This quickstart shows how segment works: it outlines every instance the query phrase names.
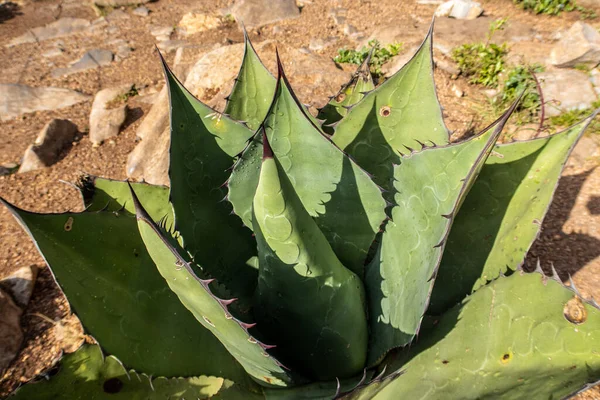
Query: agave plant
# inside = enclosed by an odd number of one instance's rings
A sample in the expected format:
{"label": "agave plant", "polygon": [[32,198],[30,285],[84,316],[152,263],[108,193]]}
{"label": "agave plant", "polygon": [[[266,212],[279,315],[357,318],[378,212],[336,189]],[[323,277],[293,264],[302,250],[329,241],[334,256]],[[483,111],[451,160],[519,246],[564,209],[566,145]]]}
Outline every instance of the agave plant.
{"label": "agave plant", "polygon": [[540,269],[526,274],[522,268],[527,251],[536,237],[567,157],[591,118],[550,137],[506,144],[495,143],[515,106],[480,134],[459,143],[450,143],[433,83],[431,30],[413,58],[397,73],[375,88],[366,62],[316,118],[297,100],[279,61],[276,79],[262,64],[247,38],[242,66],[223,114],[211,109],[191,95],[164,64],[171,104],[170,188],[84,176],[79,184],[86,209],[82,213],[35,214],[5,203],[36,244],[88,333],[97,341],[61,358],[59,371],[48,380],[23,386],[15,392],[14,399],[333,399],[563,398],[600,379],[600,312],[595,302],[583,300],[573,285],[565,287],[556,274],[547,278]]}

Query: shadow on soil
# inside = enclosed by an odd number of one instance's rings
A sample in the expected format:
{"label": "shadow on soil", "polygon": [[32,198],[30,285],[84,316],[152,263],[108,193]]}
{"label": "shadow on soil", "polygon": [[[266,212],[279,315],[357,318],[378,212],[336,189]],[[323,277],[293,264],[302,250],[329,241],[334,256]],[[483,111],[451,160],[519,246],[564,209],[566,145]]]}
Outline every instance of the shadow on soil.
{"label": "shadow on soil", "polygon": [[[568,280],[569,276],[574,274],[592,260],[600,255],[600,240],[584,233],[578,232],[565,233],[562,228],[568,219],[583,185],[594,169],[581,173],[581,174],[562,177],[560,181],[548,213],[543,223],[541,235],[531,248],[526,260],[526,270],[534,270],[538,257],[546,274],[551,274],[551,264],[553,264],[562,280]],[[600,213],[600,197],[594,195],[587,204],[590,213],[596,215]]]}

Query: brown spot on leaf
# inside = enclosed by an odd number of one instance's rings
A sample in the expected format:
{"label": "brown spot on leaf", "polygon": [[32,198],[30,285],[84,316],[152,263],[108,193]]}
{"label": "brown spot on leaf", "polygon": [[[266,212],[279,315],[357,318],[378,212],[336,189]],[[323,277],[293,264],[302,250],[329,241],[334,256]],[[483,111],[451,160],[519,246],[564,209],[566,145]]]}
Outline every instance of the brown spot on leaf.
{"label": "brown spot on leaf", "polygon": [[573,298],[568,301],[565,305],[563,310],[563,314],[568,321],[576,325],[584,323],[587,319],[587,311],[583,302],[578,296],[574,296]]}
{"label": "brown spot on leaf", "polygon": [[379,111],[380,116],[384,117],[388,117],[391,113],[391,108],[388,106],[382,106]]}

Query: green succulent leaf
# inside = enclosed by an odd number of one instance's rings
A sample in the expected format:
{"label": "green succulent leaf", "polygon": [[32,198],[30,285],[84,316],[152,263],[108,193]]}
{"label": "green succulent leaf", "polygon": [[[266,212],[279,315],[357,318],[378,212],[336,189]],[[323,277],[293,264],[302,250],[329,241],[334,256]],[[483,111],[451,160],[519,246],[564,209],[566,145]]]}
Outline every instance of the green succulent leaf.
{"label": "green succulent leaf", "polygon": [[403,158],[402,163],[394,168],[395,189],[394,198],[395,205],[391,211],[391,220],[387,223],[380,245],[374,258],[367,268],[365,281],[369,298],[371,338],[368,366],[377,365],[389,350],[410,343],[419,330],[421,320],[427,308],[437,268],[441,258],[453,218],[469,188],[495,144],[507,119],[512,114],[512,109],[482,134],[464,142],[443,147],[431,147]]}
{"label": "green succulent leaf", "polygon": [[[379,187],[373,183],[369,175],[337,148],[310,120],[291,89],[279,62],[280,75],[274,101],[264,123],[266,134],[274,152],[305,208],[325,235],[340,261],[359,276],[363,275],[364,261],[381,223],[385,217],[385,204]],[[251,144],[244,152],[234,168],[229,184],[230,189],[229,198],[236,212],[247,226],[252,226],[252,202],[259,178],[262,140],[256,134]]]}
{"label": "green succulent leaf", "polygon": [[139,202],[132,188],[132,195],[136,209],[139,231],[149,253],[161,274],[170,288],[178,297],[181,302],[205,328],[209,330],[238,361],[251,376],[267,385],[285,386],[291,382],[291,378],[278,361],[266,352],[271,346],[264,344],[256,339],[250,334],[249,329],[255,324],[243,322],[233,315],[229,307],[237,298],[224,299],[217,297],[209,287],[213,279],[207,279],[199,278],[192,268],[201,273],[204,266],[199,266],[200,270],[185,258],[183,249],[177,247],[166,238],[165,234],[152,220]]}
{"label": "green succulent leaf", "polygon": [[417,345],[411,347],[407,354],[391,366],[391,370],[401,368],[406,372],[385,386],[374,400],[397,399],[399,394],[408,399],[559,399],[575,393],[587,384],[600,380],[600,311],[596,305],[586,303],[570,288],[564,287],[561,282],[545,277],[538,273],[525,274],[521,271],[508,277],[501,277],[481,288],[456,307],[446,312],[435,324],[435,328],[422,337]]}
{"label": "green succulent leaf", "polygon": [[330,102],[321,109],[316,118],[322,121],[322,130],[328,134],[332,135],[334,131],[331,125],[339,121],[347,114],[349,109],[361,100],[365,94],[373,90],[375,87],[370,71],[370,60],[374,47],[368,56],[358,68],[348,83],[344,85],[338,93],[331,98]]}
{"label": "green succulent leaf", "polygon": [[222,399],[230,399],[226,395],[229,391],[237,388],[233,381],[219,377],[209,376],[201,376],[185,378],[169,378],[159,377],[153,378],[144,374],[139,374],[133,370],[128,371],[119,360],[112,356],[104,358],[100,347],[96,345],[84,345],[75,352],[64,356],[60,363],[58,373],[49,380],[44,380],[19,388],[11,398],[13,400],[105,400],[157,400],[180,399],[204,399],[213,398],[218,393],[223,395]]}
{"label": "green succulent leaf", "polygon": [[432,42],[432,26],[427,37],[413,58],[400,70],[374,90],[363,97],[334,128],[333,142],[352,157],[363,168],[373,175],[375,182],[387,190],[392,190],[393,165],[400,163],[400,154],[419,145],[419,141],[424,143],[429,141],[439,145],[448,144],[449,134],[443,121],[441,109],[437,99],[433,77]]}
{"label": "green succulent leaf", "polygon": [[86,175],[81,178],[77,185],[81,193],[86,211],[117,211],[124,210],[133,214],[135,211],[131,197],[129,185],[132,185],[140,198],[144,199],[145,204],[147,204],[147,211],[154,221],[164,220],[170,226],[173,221],[173,213],[172,208],[169,202],[169,187],[148,184],[114,180]]}
{"label": "green succulent leaf", "polygon": [[230,204],[224,200],[226,193],[225,183],[229,175],[227,170],[232,166],[234,159],[244,148],[252,132],[243,125],[215,112],[192,96],[181,84],[164,64],[170,94],[171,112],[170,176],[171,186],[170,199],[175,215],[176,229],[181,235],[185,248],[205,271],[225,285],[244,302],[248,303],[256,287],[257,271],[252,266],[252,258],[256,256],[256,246],[250,231],[242,226],[238,218],[232,214]]}
{"label": "green succulent leaf", "polygon": [[332,380],[338,377],[352,377],[363,369],[366,358],[368,335],[363,284],[358,276],[343,266],[315,222],[304,208],[293,187],[272,152],[264,133],[263,138],[265,152],[258,185],[253,204],[253,223],[258,245],[259,263],[259,277],[254,310],[258,321],[268,339],[277,345],[275,352],[285,362],[295,366],[305,376],[319,380]]}
{"label": "green succulent leaf", "polygon": [[457,303],[472,291],[509,270],[514,270],[523,263],[527,252],[540,231],[542,222],[551,201],[562,170],[572,149],[594,116],[563,132],[547,137],[521,142],[515,142],[497,146],[483,168],[479,177],[473,186],[454,222],[439,270],[439,284],[434,286],[429,313],[439,314]]}
{"label": "green succulent leaf", "polygon": [[227,104],[225,108],[225,114],[238,121],[245,121],[248,127],[254,130],[258,129],[269,109],[275,89],[276,84],[276,80],[260,60],[249,39],[247,33],[244,28],[244,39],[245,45],[244,54],[241,67],[232,90],[228,98]]}
{"label": "green succulent leaf", "polygon": [[[131,368],[153,375],[176,376],[216,375],[234,379],[244,375],[243,369],[214,337],[211,332],[203,328],[181,304],[178,299],[168,288],[147,252],[138,231],[136,220],[127,210],[115,211],[54,214],[38,214],[24,211],[4,202],[32,239],[51,269],[55,278],[87,331],[100,342],[106,351],[116,355]],[[156,198],[145,198],[150,205]]]}

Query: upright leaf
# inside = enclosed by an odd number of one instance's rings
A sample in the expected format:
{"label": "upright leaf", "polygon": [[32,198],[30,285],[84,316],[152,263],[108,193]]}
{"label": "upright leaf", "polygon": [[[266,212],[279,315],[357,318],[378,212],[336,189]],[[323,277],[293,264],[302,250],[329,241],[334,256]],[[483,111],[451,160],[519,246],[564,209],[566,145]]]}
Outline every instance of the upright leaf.
{"label": "upright leaf", "polygon": [[350,377],[362,371],[366,359],[368,331],[365,310],[364,289],[360,278],[341,264],[324,235],[305,209],[266,140],[263,136],[264,154],[259,182],[253,202],[254,217],[253,222],[258,244],[259,264],[259,277],[256,295],[255,314],[267,337],[277,345],[276,353],[286,362],[297,367],[304,375],[316,380],[332,380],[338,377]]}
{"label": "upright leaf", "polygon": [[232,91],[228,97],[225,113],[229,115],[234,119],[240,121],[245,121],[249,128],[256,130],[264,119],[272,100],[276,84],[276,80],[262,63],[255,51],[248,37],[247,33],[244,28],[244,41],[245,45],[244,54],[241,67],[233,87]]}
{"label": "upright leaf", "polygon": [[386,385],[373,399],[378,400],[396,400],[399,394],[408,399],[527,399],[559,399],[568,397],[591,383],[600,381],[600,311],[595,304],[589,304],[581,300],[578,294],[558,281],[542,277],[539,273],[524,274],[520,272],[507,277],[501,277],[480,289],[458,306],[446,312],[431,331],[394,364],[390,366],[391,371],[402,367],[405,373]]}
{"label": "upright leaf", "polygon": [[515,269],[523,263],[526,254],[539,233],[542,222],[553,196],[561,172],[572,149],[593,117],[586,120],[563,132],[547,137],[521,142],[515,142],[497,146],[483,168],[481,173],[470,192],[453,225],[439,272],[439,283],[434,286],[429,312],[438,314],[453,306],[472,291],[503,273]]}
{"label": "upright leaf", "polygon": [[370,59],[374,48],[369,55],[358,68],[349,82],[344,85],[336,95],[331,98],[330,102],[320,109],[317,118],[323,121],[322,127],[325,132],[331,135],[334,133],[333,127],[331,125],[339,121],[347,115],[349,109],[361,100],[365,94],[369,92],[375,88],[370,71]]}
{"label": "upright leaf", "polygon": [[[385,204],[380,191],[367,174],[334,145],[311,121],[293,93],[279,63],[279,78],[274,100],[264,123],[266,134],[283,170],[291,182],[303,205],[325,235],[340,261],[361,277],[367,252],[384,217]],[[260,149],[262,145],[259,138],[255,137],[234,168],[229,184],[230,189],[229,198],[237,214],[241,216],[247,226],[252,226],[252,199],[258,183],[260,166]]]}
{"label": "upright leaf", "polygon": [[[127,211],[70,213],[62,214],[37,214],[24,211],[4,202],[33,240],[87,331],[100,342],[106,351],[117,356],[130,367],[152,375],[177,376],[215,375],[237,380],[244,373],[240,366],[212,334],[198,323],[168,288],[151,259],[138,232],[135,218]],[[148,203],[152,203],[154,199],[148,198]]]}
{"label": "upright leaf", "polygon": [[435,276],[451,226],[452,220],[469,188],[495,144],[512,109],[482,134],[465,142],[444,147],[427,148],[403,158],[402,163],[394,168],[395,202],[378,250],[374,258],[367,268],[366,279],[367,294],[369,298],[371,338],[368,365],[376,365],[389,350],[410,343],[419,330],[421,320],[427,308]]}
{"label": "upright leaf", "polygon": [[392,164],[400,163],[400,153],[407,153],[407,148],[415,148],[421,142],[432,142],[440,146],[448,143],[449,135],[444,123],[439,103],[437,99],[433,77],[432,42],[433,23],[426,39],[411,60],[400,70],[356,104],[335,127],[332,139],[336,145],[353,157],[359,165],[373,175],[375,182],[385,189],[392,189],[391,183],[393,175]]}
{"label": "upright leaf", "polygon": [[190,252],[196,263],[200,264],[210,275],[220,280],[224,284],[237,296],[247,302],[256,287],[257,271],[251,266],[251,260],[256,254],[255,242],[250,231],[243,227],[237,217],[231,214],[231,206],[225,201],[226,189],[223,185],[229,176],[228,171],[237,155],[243,150],[253,133],[243,125],[217,113],[193,97],[181,84],[164,63],[165,73],[169,89],[171,109],[170,177],[171,185],[170,199],[174,210],[176,230],[182,235],[185,249]]}
{"label": "upright leaf", "polygon": [[291,382],[291,378],[278,361],[266,352],[271,346],[264,344],[253,337],[249,331],[255,324],[242,321],[232,314],[229,307],[237,298],[224,299],[217,297],[209,287],[213,279],[199,278],[194,272],[192,263],[183,257],[184,251],[169,241],[159,227],[155,224],[139,202],[132,188],[132,195],[135,205],[139,231],[146,247],[161,274],[170,288],[177,296],[181,302],[205,328],[211,332],[236,359],[251,376],[266,385],[286,386]]}

